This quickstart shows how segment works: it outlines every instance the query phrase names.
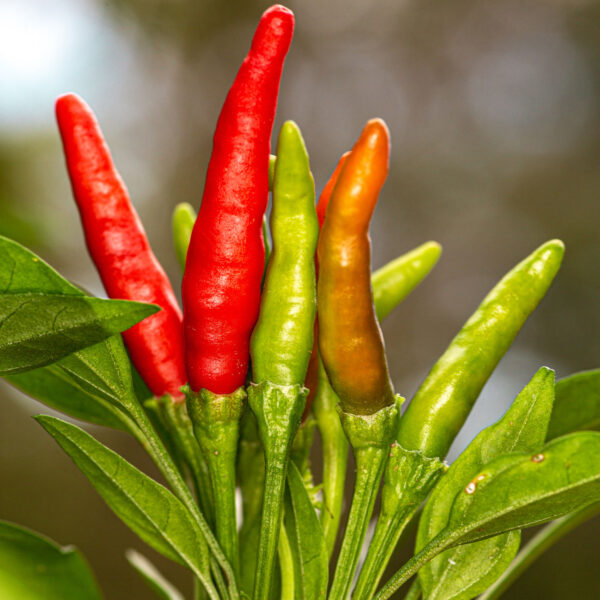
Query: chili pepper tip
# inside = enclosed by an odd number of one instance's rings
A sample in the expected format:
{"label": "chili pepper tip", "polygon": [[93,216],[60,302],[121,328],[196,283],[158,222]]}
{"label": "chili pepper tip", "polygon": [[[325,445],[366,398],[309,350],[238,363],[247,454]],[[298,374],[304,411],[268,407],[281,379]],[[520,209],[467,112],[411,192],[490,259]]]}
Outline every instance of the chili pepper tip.
{"label": "chili pepper tip", "polygon": [[[292,11],[286,7],[277,4],[270,7],[264,12],[261,18],[259,26],[261,25],[266,26],[268,21],[268,26],[276,28],[278,24],[282,28],[286,28],[290,30],[289,34],[291,40],[291,36],[293,32],[294,24],[294,15]],[[280,23],[279,24],[272,22],[276,19],[280,19]]]}
{"label": "chili pepper tip", "polygon": [[563,241],[559,239],[554,239],[547,242],[540,247],[540,250],[544,249],[553,250],[557,251],[564,252],[565,248],[565,245]]}
{"label": "chili pepper tip", "polygon": [[55,106],[55,114],[59,125],[72,117],[72,113],[80,113],[84,111],[92,112],[87,103],[78,95],[74,93],[66,93],[61,95],[56,99]]}

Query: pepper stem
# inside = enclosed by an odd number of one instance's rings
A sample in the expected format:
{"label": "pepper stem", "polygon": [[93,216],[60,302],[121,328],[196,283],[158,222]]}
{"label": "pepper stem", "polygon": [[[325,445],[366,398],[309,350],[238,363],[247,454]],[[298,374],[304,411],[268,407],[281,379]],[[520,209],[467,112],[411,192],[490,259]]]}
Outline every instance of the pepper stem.
{"label": "pepper stem", "polygon": [[273,384],[268,381],[250,385],[248,392],[248,402],[257,418],[259,433],[264,447],[266,471],[257,565],[254,590],[254,600],[264,600],[270,597],[282,517],[283,500],[287,470],[292,442],[299,426],[308,390],[299,385],[286,386]]}
{"label": "pepper stem", "polygon": [[348,596],[370,518],[372,514],[381,479],[388,456],[390,444],[394,438],[398,426],[400,398],[396,396],[396,404],[384,407],[372,415],[356,415],[340,410],[340,414],[342,425],[354,451],[357,471],[353,499],[332,585],[328,600],[345,600]]}
{"label": "pepper stem", "polygon": [[209,523],[213,522],[213,500],[208,467],[198,443],[195,437],[192,423],[185,402],[174,402],[168,394],[160,398],[151,400],[156,404],[156,411],[174,446],[177,454],[188,468],[191,475],[199,505]]}
{"label": "pepper stem", "polygon": [[437,482],[445,467],[442,461],[436,458],[429,458],[417,451],[408,451],[395,442],[391,449],[385,472],[382,494],[381,510],[373,537],[353,595],[356,600],[365,600],[373,597],[402,532],[430,491]]}
{"label": "pepper stem", "polygon": [[236,575],[239,573],[239,550],[237,528],[235,491],[236,487],[235,471],[240,419],[246,394],[242,387],[230,394],[215,394],[205,389],[195,392],[190,390],[186,391],[188,411],[194,427],[194,433],[205,458],[208,467],[214,501],[214,510],[217,538]]}
{"label": "pepper stem", "polygon": [[317,390],[313,405],[313,409],[321,437],[323,461],[323,509],[321,513],[321,522],[329,556],[330,558],[334,549],[340,522],[342,510],[347,467],[348,447],[348,441],[341,424],[339,415],[336,408],[339,400],[329,382],[322,362],[319,357],[319,370]]}
{"label": "pepper stem", "polygon": [[240,440],[237,470],[237,477],[242,496],[242,525],[239,532],[240,550],[240,588],[249,598],[252,596],[256,567],[265,472],[264,455],[262,443],[259,438],[257,422],[252,410],[246,410],[241,420]]}

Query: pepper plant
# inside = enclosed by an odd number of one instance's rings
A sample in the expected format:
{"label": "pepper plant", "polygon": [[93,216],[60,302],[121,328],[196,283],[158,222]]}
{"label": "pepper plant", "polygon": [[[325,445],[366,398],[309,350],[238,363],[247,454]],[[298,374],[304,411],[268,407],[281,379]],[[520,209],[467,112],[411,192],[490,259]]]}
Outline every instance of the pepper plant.
{"label": "pepper plant", "polygon": [[[265,12],[220,114],[198,216],[190,205],[177,206],[173,221],[175,247],[184,271],[182,312],[167,276],[156,260],[91,109],[73,93],[58,99],[56,113],[72,187],[91,256],[110,299],[91,298],[18,243],[0,237],[0,375],[23,392],[76,419],[124,430],[138,439],[164,477],[167,487],[156,482],[77,426],[52,416],[35,417],[82,471],[118,517],[156,551],[188,568],[195,579],[195,599],[388,599],[413,577],[406,598],[432,600],[497,599],[530,562],[569,530],[600,512],[600,432],[600,371],[583,372],[555,382],[553,370],[541,366],[501,420],[482,431],[449,467],[443,460],[488,378],[552,283],[563,257],[563,243],[549,240],[519,263],[493,288],[435,364],[401,417],[402,398],[393,391],[379,323],[422,281],[440,257],[439,244],[427,242],[371,274],[369,223],[388,172],[390,146],[388,129],[381,119],[369,120],[351,151],[343,155],[315,206],[315,187],[301,131],[293,121],[283,123],[274,156],[269,151],[280,77],[293,32],[293,13],[276,5]],[[0,597],[8,599],[96,599],[102,596],[83,557],[15,524],[0,523]],[[183,598],[142,555],[131,553],[127,558],[149,584],[149,595],[174,600]],[[386,582],[382,578],[401,535],[413,518],[419,520],[414,556]],[[339,530],[349,448],[357,461],[354,491],[344,532]],[[321,437],[323,482],[314,482],[310,452],[316,427]],[[549,523],[519,551],[522,528]],[[380,489],[381,501],[372,540],[365,536]],[[274,202],[269,225],[264,218],[270,188]],[[241,515],[236,512],[236,490],[243,496]]]}

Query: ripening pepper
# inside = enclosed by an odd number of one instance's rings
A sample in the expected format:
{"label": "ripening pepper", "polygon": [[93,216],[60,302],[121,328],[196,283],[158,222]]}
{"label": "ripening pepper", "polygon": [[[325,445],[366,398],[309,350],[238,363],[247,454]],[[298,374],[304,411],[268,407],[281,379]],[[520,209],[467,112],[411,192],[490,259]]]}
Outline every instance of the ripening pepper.
{"label": "ripening pepper", "polygon": [[322,191],[319,198],[316,209],[320,229],[323,226],[331,197],[336,184],[343,167],[350,153],[349,150],[341,156],[334,170]]}
{"label": "ripening pepper", "polygon": [[319,277],[318,284],[319,348],[327,374],[345,412],[361,415],[372,414],[383,408],[394,404],[394,394],[389,376],[382,335],[375,315],[371,285],[369,223],[389,169],[389,133],[383,120],[374,119],[368,122],[344,164],[332,194],[318,244]]}
{"label": "ripening pepper", "polygon": [[249,53],[240,68],[226,99],[217,123],[202,202],[190,241],[183,281],[184,329],[186,344],[186,362],[189,385],[194,392],[204,388],[216,394],[230,394],[244,384],[248,368],[250,336],[258,316],[265,250],[262,233],[262,222],[268,199],[268,178],[271,133],[283,63],[291,42],[294,20],[291,11],[281,6],[273,6],[264,13],[256,30]]}
{"label": "ripening pepper", "polygon": [[[303,421],[307,418],[316,395],[319,377],[319,363],[318,338],[318,319],[315,319],[314,328],[314,341],[305,380],[305,386],[308,390],[305,409],[303,416]],[[350,152],[346,152],[340,158],[334,170],[322,191],[317,202],[316,210],[319,227],[319,231],[322,227],[330,198],[344,163]],[[318,278],[318,260],[315,255],[315,273]]]}
{"label": "ripening pepper", "polygon": [[130,200],[127,189],[116,168],[95,116],[87,104],[75,94],[65,94],[56,101],[56,115],[74,196],[79,210],[88,249],[110,298],[132,300],[158,304],[162,310],[123,333],[123,338],[136,368],[154,395],[161,396],[168,393],[178,401],[184,400],[180,388],[186,382],[184,361],[182,315],[168,278],[152,251],[141,222]]}

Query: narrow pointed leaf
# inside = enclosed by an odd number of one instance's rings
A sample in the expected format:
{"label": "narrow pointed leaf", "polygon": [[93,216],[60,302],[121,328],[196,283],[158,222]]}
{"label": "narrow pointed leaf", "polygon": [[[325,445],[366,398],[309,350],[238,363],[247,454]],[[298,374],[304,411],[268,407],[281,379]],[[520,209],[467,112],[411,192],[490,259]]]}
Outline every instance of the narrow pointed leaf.
{"label": "narrow pointed leaf", "polygon": [[93,575],[86,561],[77,549],[69,546],[61,547],[54,542],[32,531],[4,521],[0,521],[0,598],[26,600],[101,600],[101,595]]}
{"label": "narrow pointed leaf", "polygon": [[[454,498],[464,487],[486,464],[499,456],[513,452],[535,452],[543,447],[554,398],[554,372],[548,368],[542,367],[517,397],[502,419],[495,424],[482,431],[452,465],[447,473],[439,482],[429,498],[421,517],[417,540],[418,551],[447,526]],[[476,596],[493,583],[510,563],[518,550],[520,541],[520,532],[511,532],[500,536],[444,552],[422,568],[418,576],[426,600],[467,600]]]}
{"label": "narrow pointed leaf", "polygon": [[553,521],[541,529],[528,542],[513,561],[510,566],[494,584],[481,596],[479,600],[495,600],[500,597],[507,588],[541,555],[574,529],[600,514],[600,503],[593,503],[579,510]]}
{"label": "narrow pointed leaf", "polygon": [[44,261],[29,250],[16,242],[0,235],[0,290],[2,294],[15,294],[36,292],[42,294],[55,294],[80,296],[84,295],[81,290],[66,280]]}
{"label": "narrow pointed leaf", "polygon": [[472,488],[467,485],[458,495],[453,505],[445,537],[450,537],[454,544],[474,541],[507,531],[538,525],[579,509],[600,499],[600,432],[582,432],[568,435],[550,442],[539,453],[522,455],[517,454],[498,458],[485,467],[476,477],[475,492],[469,493]]}
{"label": "narrow pointed leaf", "polygon": [[573,431],[582,430],[600,430],[600,369],[580,372],[560,380],[556,383],[556,400],[548,431],[548,440],[552,439]]}
{"label": "narrow pointed leaf", "polygon": [[328,552],[321,525],[299,470],[291,460],[288,469],[288,490],[286,494],[285,517],[285,526],[294,559],[295,567],[294,572],[298,575],[294,586],[296,600],[317,600],[326,598],[328,579]]}
{"label": "narrow pointed leaf", "polygon": [[7,381],[39,401],[72,417],[97,424],[124,429],[131,431],[129,416],[134,416],[141,410],[133,387],[131,364],[120,335],[114,336],[101,343],[74,353],[51,365],[16,375],[6,376]]}
{"label": "narrow pointed leaf", "polygon": [[157,306],[122,300],[107,300],[83,296],[30,293],[10,294],[0,293],[0,375],[12,374],[47,365],[83,348],[94,345],[115,334],[130,328],[138,322],[158,310]]}
{"label": "narrow pointed leaf", "polygon": [[23,373],[6,377],[7,381],[21,391],[53,409],[75,418],[99,425],[120,429],[125,428],[115,412],[115,408],[102,398],[87,392],[62,368],[59,362],[48,366]]}
{"label": "narrow pointed leaf", "polygon": [[202,572],[203,557],[200,553],[204,545],[197,542],[203,537],[195,521],[181,502],[168,490],[147,476],[78,427],[49,416],[37,416],[37,420],[55,439],[81,470],[117,516],[143,540],[163,555],[190,568],[198,575]]}
{"label": "narrow pointed leaf", "polygon": [[76,351],[95,344],[119,332],[127,329],[158,310],[156,306],[121,300],[106,300],[89,297],[62,277],[46,263],[30,251],[11,240],[0,236],[0,375],[14,374],[50,364]]}

